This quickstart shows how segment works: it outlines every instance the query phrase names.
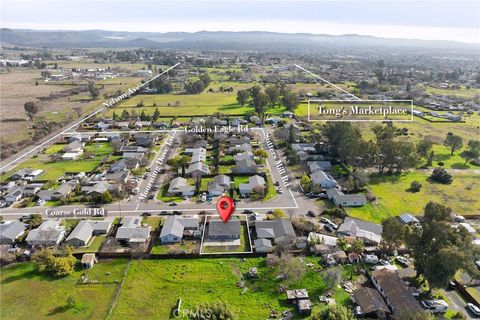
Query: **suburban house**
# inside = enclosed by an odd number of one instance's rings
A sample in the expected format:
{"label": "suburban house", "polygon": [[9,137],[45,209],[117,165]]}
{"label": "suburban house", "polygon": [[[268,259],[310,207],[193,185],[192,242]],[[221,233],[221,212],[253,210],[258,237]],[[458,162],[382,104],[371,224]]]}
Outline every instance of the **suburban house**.
{"label": "suburban house", "polygon": [[139,163],[140,163],[139,159],[135,158],[124,158],[117,161],[111,165],[108,171],[108,172],[113,173],[119,171],[121,171],[127,169],[135,169],[139,167]]}
{"label": "suburban house", "polygon": [[113,185],[106,181],[100,181],[92,185],[89,185],[82,187],[81,191],[87,195],[89,196],[96,197],[100,196],[106,192],[115,189],[115,185]]}
{"label": "suburban house", "polygon": [[130,175],[130,171],[128,170],[120,170],[122,171],[117,171],[113,173],[108,174],[105,176],[105,180],[110,183],[125,183],[128,179]]}
{"label": "suburban house", "polygon": [[239,161],[247,159],[249,159],[253,160],[253,153],[250,151],[243,151],[245,152],[238,153],[234,155],[234,159],[235,161]]}
{"label": "suburban house", "polygon": [[76,159],[84,152],[85,142],[77,141],[79,140],[74,140],[68,144],[63,148],[64,154],[60,157],[64,160],[74,160]]}
{"label": "suburban house", "polygon": [[190,164],[185,171],[186,175],[193,177],[200,177],[204,175],[209,174],[209,167],[205,164],[202,162],[196,162]]}
{"label": "suburban house", "polygon": [[115,238],[118,240],[123,241],[129,243],[139,243],[146,242],[150,236],[151,226],[142,226],[141,219],[140,217],[124,217],[121,222],[121,226],[117,230]]}
{"label": "suburban house", "polygon": [[41,169],[32,169],[24,168],[26,169],[21,169],[13,174],[10,178],[13,180],[21,180],[21,179],[29,181],[35,180],[45,171]]}
{"label": "suburban house", "polygon": [[150,127],[151,123],[151,121],[136,121],[134,124],[134,128],[137,130],[141,129],[145,127],[147,128]]}
{"label": "suburban house", "polygon": [[371,274],[371,280],[376,289],[377,289],[384,299],[392,314],[394,314],[398,311],[407,310],[419,311],[423,310],[420,305],[414,297],[411,290],[407,287],[403,281],[399,276],[397,272],[384,269],[376,269]]}
{"label": "suburban house", "polygon": [[123,145],[120,149],[119,151],[125,153],[133,152],[134,153],[146,153],[150,150],[148,148],[140,147],[142,146],[130,145]]}
{"label": "suburban house", "polygon": [[160,235],[160,239],[161,243],[175,243],[180,242],[183,238],[186,231],[192,234],[198,230],[200,221],[198,217],[190,217],[174,215],[172,216],[168,216],[163,225]]}
{"label": "suburban house", "polygon": [[250,144],[251,143],[246,143],[234,145],[231,142],[231,145],[228,151],[229,151],[229,153],[241,152],[245,152],[253,150]]}
{"label": "suburban house", "polygon": [[77,184],[77,182],[73,181],[69,181],[61,184],[57,189],[53,190],[40,190],[38,194],[39,199],[47,201],[55,200],[59,200],[62,199],[68,195],[73,191]]}
{"label": "suburban house", "polygon": [[363,240],[364,242],[373,244],[377,245],[381,242],[382,238],[382,233],[383,229],[382,225],[373,223],[358,219],[349,217],[346,217],[343,223],[339,227],[337,233],[339,237],[344,236],[352,237]]}
{"label": "suburban house", "polygon": [[273,251],[273,246],[270,240],[265,238],[254,239],[254,244],[255,252],[262,253],[269,253]]}
{"label": "suburban house", "polygon": [[230,189],[231,180],[229,176],[221,174],[212,178],[212,179],[208,184],[208,191],[209,195],[214,196],[219,196]]}
{"label": "suburban house", "polygon": [[255,116],[251,116],[250,118],[250,122],[256,125],[260,125],[262,124],[262,120],[257,116],[253,115]]}
{"label": "suburban house", "polygon": [[27,227],[27,226],[28,225],[18,221],[14,221],[9,223],[7,222],[0,224],[0,243],[3,244],[11,244],[15,242],[15,240],[16,240],[24,234]]}
{"label": "suburban house", "polygon": [[403,224],[412,225],[418,224],[419,222],[419,221],[416,217],[411,214],[407,213],[405,213],[398,216],[399,221]]}
{"label": "suburban house", "polygon": [[271,240],[276,244],[284,242],[294,242],[296,238],[296,235],[292,225],[291,221],[286,219],[277,219],[275,220],[261,221],[257,221],[255,224],[257,238],[267,239]]}
{"label": "suburban house", "polygon": [[192,157],[190,163],[201,162],[207,161],[206,160],[206,149],[201,147],[197,148],[186,148],[184,153],[191,156]]}
{"label": "suburban house", "polygon": [[331,200],[335,205],[344,207],[361,206],[366,205],[367,203],[367,199],[365,195],[361,194],[345,194],[340,190],[333,188],[331,189],[327,189],[326,193],[329,200]]}
{"label": "suburban house", "polygon": [[241,160],[236,160],[236,165],[232,168],[232,172],[234,173],[249,174],[253,174],[257,173],[257,167],[255,162],[252,157],[248,157],[250,158],[239,159]]}
{"label": "suburban house", "polygon": [[169,187],[167,191],[167,195],[172,196],[193,196],[195,191],[195,187],[188,184],[186,179],[181,177],[178,177],[171,180]]}
{"label": "suburban house", "polygon": [[225,224],[221,219],[217,218],[213,218],[209,220],[208,227],[208,238],[212,240],[223,240],[240,239],[241,229],[241,223],[239,219],[235,217],[231,217]]}
{"label": "suburban house", "polygon": [[45,220],[37,229],[31,230],[27,236],[26,241],[29,245],[34,245],[53,246],[59,244],[63,238],[65,234],[64,228],[60,225],[61,221],[58,219],[56,220]]}
{"label": "suburban house", "polygon": [[375,318],[386,319],[390,312],[390,311],[379,292],[373,288],[367,287],[360,287],[353,292],[352,298],[357,306],[355,310],[355,315],[368,318]]}
{"label": "suburban house", "polygon": [[250,137],[246,136],[232,136],[229,140],[230,145],[232,146],[246,144],[250,144],[251,142],[251,141]]}
{"label": "suburban house", "polygon": [[336,237],[318,233],[312,232],[311,231],[308,235],[308,242],[311,243],[323,244],[327,246],[334,247],[338,244],[337,243],[338,238]]}
{"label": "suburban house", "polygon": [[243,196],[247,196],[252,194],[256,189],[261,190],[263,191],[266,185],[265,179],[260,176],[256,175],[248,178],[249,182],[247,183],[243,183],[239,185],[239,193]]}
{"label": "suburban house", "polygon": [[310,175],[310,176],[312,183],[312,189],[315,190],[319,191],[319,189],[328,189],[335,188],[337,185],[337,181],[330,175],[321,170],[319,170]]}
{"label": "suburban house", "polygon": [[17,187],[9,192],[8,194],[4,196],[4,200],[8,202],[16,202],[22,199],[23,197],[23,191],[21,188]]}
{"label": "suburban house", "polygon": [[86,246],[94,235],[107,234],[110,230],[112,226],[111,222],[107,221],[81,220],[74,229],[69,235],[64,242],[69,245],[77,247],[82,246]]}
{"label": "suburban house", "polygon": [[307,164],[311,173],[314,173],[321,170],[321,171],[328,172],[331,170],[332,166],[331,162],[329,161],[308,161]]}
{"label": "suburban house", "polygon": [[145,133],[138,133],[134,135],[135,142],[137,146],[147,147],[151,147],[153,145],[157,138],[156,135]]}

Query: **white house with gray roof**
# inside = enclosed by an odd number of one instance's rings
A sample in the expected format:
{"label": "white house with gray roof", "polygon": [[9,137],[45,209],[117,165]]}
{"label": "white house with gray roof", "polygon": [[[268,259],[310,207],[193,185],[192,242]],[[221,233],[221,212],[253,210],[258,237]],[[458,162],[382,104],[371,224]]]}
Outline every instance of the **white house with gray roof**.
{"label": "white house with gray roof", "polygon": [[293,228],[291,221],[286,219],[278,219],[274,220],[262,221],[257,221],[255,224],[257,238],[271,239],[275,243],[280,243],[283,241],[295,241],[296,237],[296,234]]}
{"label": "white house with gray roof", "polygon": [[167,191],[167,195],[172,196],[193,196],[195,191],[195,187],[188,184],[186,179],[182,177],[178,177],[171,180],[169,187]]}
{"label": "white house with gray roof", "polygon": [[212,196],[219,196],[230,189],[230,186],[231,180],[229,176],[221,174],[214,177],[208,184],[208,193]]}
{"label": "white house with gray roof", "polygon": [[313,190],[324,189],[329,189],[337,187],[337,181],[330,175],[321,170],[319,170],[310,175],[310,176],[312,183],[312,188]]}
{"label": "white house with gray roof", "polygon": [[15,242],[15,240],[22,236],[25,232],[27,227],[27,224],[18,221],[15,221],[11,222],[6,222],[2,224],[0,224],[0,243],[5,244],[11,244]]}
{"label": "white house with gray roof", "polygon": [[160,239],[161,243],[175,243],[179,242],[183,239],[184,233],[186,230],[193,231],[198,230],[200,221],[198,217],[186,217],[174,215],[175,216],[168,216],[163,225],[160,235]]}
{"label": "white house with gray roof", "polygon": [[265,179],[260,176],[257,175],[249,177],[249,182],[247,183],[243,183],[239,185],[239,193],[244,196],[252,194],[256,188],[260,188],[264,189],[266,184]]}
{"label": "white house with gray roof", "polygon": [[341,190],[335,189],[328,189],[326,192],[328,199],[329,199],[334,202],[335,205],[346,207],[358,206],[362,206],[366,204],[367,204],[367,199],[365,195],[361,194],[344,194]]}
{"label": "white house with gray roof", "polygon": [[74,229],[69,235],[65,241],[69,245],[77,247],[80,246],[84,246],[88,244],[91,238],[95,235],[103,234],[107,234],[110,230],[113,224],[109,221],[85,220],[81,220]]}
{"label": "white house with gray roof", "polygon": [[381,242],[383,229],[382,225],[369,222],[362,220],[349,217],[346,217],[343,223],[339,227],[337,232],[338,236],[347,236],[352,237],[363,240],[368,243],[378,244]]}
{"label": "white house with gray roof", "polygon": [[121,226],[118,229],[115,238],[118,240],[123,241],[129,243],[139,243],[146,242],[150,236],[151,226],[142,226],[141,219],[143,218],[139,217],[124,217],[121,222]]}
{"label": "white house with gray roof", "polygon": [[55,220],[45,220],[37,229],[31,230],[27,236],[26,241],[29,245],[33,245],[52,246],[59,244],[65,236],[65,232],[64,228],[60,224],[61,220],[57,219]]}

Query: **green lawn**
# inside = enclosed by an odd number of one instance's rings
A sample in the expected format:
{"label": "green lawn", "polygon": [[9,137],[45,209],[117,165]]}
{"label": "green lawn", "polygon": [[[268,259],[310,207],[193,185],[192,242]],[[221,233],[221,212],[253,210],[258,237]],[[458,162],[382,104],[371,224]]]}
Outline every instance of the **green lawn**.
{"label": "green lawn", "polygon": [[74,249],[74,253],[94,253],[98,252],[103,242],[106,238],[107,237],[103,235],[101,236],[95,236],[93,237],[88,245],[84,247],[79,247]]}
{"label": "green lawn", "polygon": [[[376,203],[357,208],[351,208],[347,209],[349,215],[359,218],[376,222],[380,221],[391,215],[396,216],[405,212],[419,215],[423,213],[423,209],[427,202],[432,200],[447,205],[452,208],[454,212],[464,215],[472,214],[480,210],[480,182],[478,175],[471,173],[455,172],[452,184],[446,185],[438,183],[432,183],[427,180],[431,172],[418,170],[413,172],[399,175],[387,176],[371,175],[369,184],[368,186],[377,198]],[[420,191],[416,193],[407,191],[412,181],[417,181],[421,183],[422,187]]]}
{"label": "green lawn", "polygon": [[234,179],[235,188],[237,188],[238,189],[240,184],[244,183],[248,183],[249,181],[249,177],[247,176],[235,176]]}
{"label": "green lawn", "polygon": [[195,249],[196,251],[197,245],[197,241],[193,240],[183,240],[182,242],[173,244],[161,244],[159,240],[159,239],[156,240],[158,241],[154,244],[150,253],[153,254],[167,254],[172,251],[176,251],[176,252],[185,250],[188,253],[193,253]]}
{"label": "green lawn", "polygon": [[142,219],[142,223],[145,224],[146,224],[152,227],[152,232],[156,230],[161,226],[163,225],[163,217],[153,216],[149,216],[151,217],[145,217]]}
{"label": "green lawn", "polygon": [[166,185],[162,186],[160,190],[157,194],[157,200],[159,200],[163,202],[180,202],[182,201],[182,197],[178,196],[167,196],[167,192],[168,190],[169,184],[164,184]]}
{"label": "green lawn", "polygon": [[[111,303],[117,285],[114,281],[121,281],[126,264],[126,259],[117,259],[113,260],[102,260],[87,272],[89,279],[109,283],[77,285],[81,275],[87,271],[79,268],[72,275],[62,278],[54,278],[44,274],[37,273],[32,263],[21,263],[10,265],[1,269],[1,286],[0,295],[2,303],[1,319],[8,319],[98,319],[103,319]],[[67,308],[67,299],[70,295],[75,301],[77,307]]]}
{"label": "green lawn", "polygon": [[[112,319],[137,319],[140,314],[143,319],[172,319],[171,312],[179,299],[182,299],[182,308],[194,309],[199,303],[221,300],[226,301],[232,311],[237,315],[239,320],[267,319],[272,309],[280,312],[294,307],[285,303],[285,294],[277,292],[279,281],[275,279],[277,275],[271,267],[266,266],[265,258],[247,258],[244,263],[239,259],[233,259],[143,260],[136,260],[132,262],[132,266],[122,289],[122,293],[112,315]],[[307,262],[312,262],[316,267],[312,269],[308,268],[304,278],[296,283],[289,284],[289,288],[306,288],[314,304],[314,311],[318,310],[323,306],[318,303],[318,296],[327,290],[324,279],[324,274],[315,270],[319,267],[317,258],[306,258]],[[247,274],[250,267],[257,267],[259,278],[254,280],[245,278],[246,290],[242,295],[242,289],[236,286],[242,276]],[[343,290],[336,288],[334,296],[340,298],[339,303],[348,303]]]}
{"label": "green lawn", "polygon": [[38,179],[43,180],[50,180],[54,181],[61,177],[66,172],[91,172],[101,163],[101,159],[84,160],[64,161],[48,162],[39,160],[39,158],[30,158],[20,164],[12,170],[6,173],[1,176],[0,181],[4,181],[8,179],[11,175],[20,169],[25,168],[43,169],[44,173],[39,176]]}

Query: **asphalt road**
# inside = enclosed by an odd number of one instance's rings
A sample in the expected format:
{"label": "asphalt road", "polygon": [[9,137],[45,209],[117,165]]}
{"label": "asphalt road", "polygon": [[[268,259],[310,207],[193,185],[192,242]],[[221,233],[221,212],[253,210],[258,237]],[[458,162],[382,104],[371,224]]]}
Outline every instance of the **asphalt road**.
{"label": "asphalt road", "polygon": [[449,304],[449,308],[453,310],[462,312],[466,317],[468,319],[477,319],[480,317],[474,317],[466,308],[466,304],[467,304],[456,290],[442,290],[445,295],[448,299],[450,303]]}

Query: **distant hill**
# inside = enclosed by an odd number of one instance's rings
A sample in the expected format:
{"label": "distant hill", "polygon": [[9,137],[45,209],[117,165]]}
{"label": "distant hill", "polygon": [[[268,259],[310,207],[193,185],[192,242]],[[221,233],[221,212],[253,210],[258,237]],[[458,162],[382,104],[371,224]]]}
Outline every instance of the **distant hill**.
{"label": "distant hill", "polygon": [[0,32],[1,42],[20,46],[35,47],[70,48],[81,48],[96,47],[119,48],[137,47],[148,48],[192,49],[239,50],[267,50],[271,51],[280,50],[296,51],[313,50],[338,47],[342,48],[351,47],[380,47],[445,49],[464,50],[478,50],[478,44],[472,44],[450,41],[419,40],[407,39],[391,39],[357,35],[343,35],[337,36],[321,34],[308,34],[304,33],[292,34],[256,31],[250,32],[214,32],[204,31],[192,33],[182,32],[170,32],[166,33],[150,32],[129,32],[96,30],[74,31],[60,31],[14,29],[2,28]]}

